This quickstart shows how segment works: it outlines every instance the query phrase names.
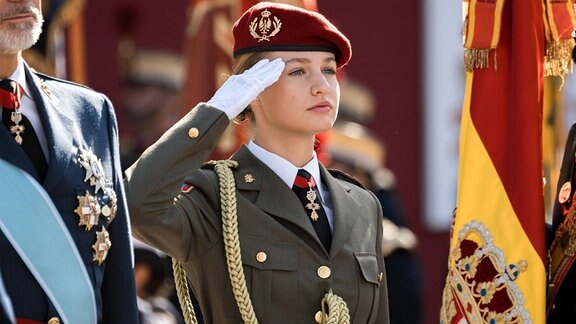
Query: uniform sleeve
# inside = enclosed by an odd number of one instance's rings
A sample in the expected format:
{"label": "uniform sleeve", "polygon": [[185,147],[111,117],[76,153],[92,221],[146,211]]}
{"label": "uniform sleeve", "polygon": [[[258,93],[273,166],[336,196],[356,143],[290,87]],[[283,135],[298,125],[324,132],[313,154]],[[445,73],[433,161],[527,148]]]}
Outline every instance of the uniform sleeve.
{"label": "uniform sleeve", "polygon": [[377,230],[376,250],[378,255],[379,255],[378,262],[380,270],[383,276],[380,286],[380,297],[377,318],[375,323],[380,323],[385,324],[389,323],[389,312],[388,297],[387,282],[385,266],[384,261],[384,256],[380,254],[382,250],[383,232],[383,224],[382,226],[383,213],[382,208],[380,202],[376,196],[372,192],[371,194],[376,201],[376,204],[378,211],[376,216]]}
{"label": "uniform sleeve", "polygon": [[223,112],[204,104],[200,104],[173,126],[154,144],[145,151],[140,158],[126,171],[125,182],[128,204],[131,215],[131,222],[135,237],[183,261],[188,257],[190,242],[194,235],[190,220],[196,215],[210,213],[210,211],[200,207],[204,201],[201,196],[192,194],[178,197],[186,177],[201,167],[214,149],[219,138],[229,124],[229,120]]}
{"label": "uniform sleeve", "polygon": [[109,142],[113,173],[113,187],[117,197],[117,211],[114,219],[108,228],[112,245],[105,263],[105,271],[102,292],[103,314],[102,323],[138,323],[138,311],[136,302],[133,254],[126,202],[121,175],[117,123],[114,111],[111,102],[105,97],[104,104],[104,110],[108,115]]}

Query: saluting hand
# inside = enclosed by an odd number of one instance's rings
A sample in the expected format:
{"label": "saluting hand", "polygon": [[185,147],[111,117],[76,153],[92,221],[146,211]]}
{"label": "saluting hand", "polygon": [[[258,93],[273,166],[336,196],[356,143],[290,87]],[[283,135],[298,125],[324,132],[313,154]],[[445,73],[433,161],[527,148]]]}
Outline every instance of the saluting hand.
{"label": "saluting hand", "polygon": [[272,61],[265,59],[261,60],[249,69],[240,74],[230,76],[226,82],[219,88],[211,99],[206,103],[209,105],[225,112],[230,119],[234,118],[241,112],[266,88],[276,82],[279,78],[284,68],[285,64],[280,57]]}

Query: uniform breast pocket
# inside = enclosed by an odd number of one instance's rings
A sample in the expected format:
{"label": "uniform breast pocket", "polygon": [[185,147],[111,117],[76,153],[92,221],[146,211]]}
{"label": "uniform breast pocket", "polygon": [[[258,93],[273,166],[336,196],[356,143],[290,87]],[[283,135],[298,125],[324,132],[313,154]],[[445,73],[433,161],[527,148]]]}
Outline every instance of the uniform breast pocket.
{"label": "uniform breast pocket", "polygon": [[379,277],[381,276],[376,253],[370,252],[356,252],[354,254],[358,263],[361,278],[363,279],[359,281],[359,296],[358,305],[356,313],[359,314],[369,314],[373,311],[373,307],[377,307],[379,302],[379,290],[380,282]]}
{"label": "uniform breast pocket", "polygon": [[258,316],[259,320],[266,322],[271,313],[275,311],[274,305],[297,305],[298,299],[298,278],[297,274],[298,264],[298,252],[296,246],[286,242],[276,241],[257,237],[245,236],[241,244],[242,254],[242,258],[247,284],[255,310]]}

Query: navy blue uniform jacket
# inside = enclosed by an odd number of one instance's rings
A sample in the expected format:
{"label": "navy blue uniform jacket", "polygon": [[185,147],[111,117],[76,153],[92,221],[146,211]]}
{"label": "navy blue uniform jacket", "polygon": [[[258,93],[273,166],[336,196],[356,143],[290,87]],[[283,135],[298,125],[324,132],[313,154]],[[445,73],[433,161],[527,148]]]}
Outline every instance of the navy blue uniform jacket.
{"label": "navy blue uniform jacket", "polygon": [[[107,97],[86,87],[53,78],[35,72],[25,65],[26,79],[30,87],[30,95],[35,103],[47,137],[49,156],[48,170],[45,179],[41,180],[33,164],[22,148],[18,146],[6,127],[0,127],[0,157],[27,172],[39,182],[50,196],[68,229],[76,245],[94,289],[98,319],[100,323],[138,323],[130,233],[119,157],[117,124],[112,104]],[[44,322],[53,317],[60,317],[40,286],[4,235],[0,231],[0,269],[17,317]],[[83,195],[88,191],[94,195],[94,188],[88,179],[85,183],[86,170],[79,162],[80,149],[91,150],[102,163],[106,179],[106,189],[116,191],[118,211],[109,226],[105,218],[100,216],[99,225],[87,230],[79,225],[79,216],[74,212],[79,204],[78,196]],[[106,225],[112,246],[104,262],[100,266],[93,261],[93,245],[96,241],[96,232]],[[47,247],[45,253],[59,253]]]}

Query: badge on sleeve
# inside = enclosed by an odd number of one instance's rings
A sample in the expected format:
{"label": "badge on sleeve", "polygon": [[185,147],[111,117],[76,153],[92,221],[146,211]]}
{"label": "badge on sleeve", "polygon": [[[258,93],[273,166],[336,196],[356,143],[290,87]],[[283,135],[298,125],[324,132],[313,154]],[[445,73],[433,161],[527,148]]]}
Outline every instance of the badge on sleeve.
{"label": "badge on sleeve", "polygon": [[101,231],[96,231],[96,237],[97,237],[96,241],[92,246],[94,253],[92,261],[100,265],[104,262],[110,249],[112,245],[109,236],[109,232],[103,227]]}
{"label": "badge on sleeve", "polygon": [[184,193],[188,193],[194,189],[194,186],[190,184],[186,183],[184,183],[181,187],[181,192]]}

